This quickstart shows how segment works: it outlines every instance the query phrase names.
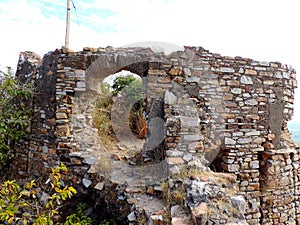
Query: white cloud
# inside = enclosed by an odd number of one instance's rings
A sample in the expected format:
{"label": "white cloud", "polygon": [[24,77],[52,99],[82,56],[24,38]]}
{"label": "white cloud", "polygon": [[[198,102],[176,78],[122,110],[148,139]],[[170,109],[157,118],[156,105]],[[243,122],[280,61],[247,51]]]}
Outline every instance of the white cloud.
{"label": "white cloud", "polygon": [[[143,41],[161,41],[173,43],[179,45],[191,45],[202,46],[212,52],[233,56],[237,55],[267,61],[278,61],[289,64],[300,71],[300,62],[298,58],[300,34],[298,23],[300,16],[298,5],[298,0],[281,1],[277,0],[251,1],[229,0],[189,0],[185,1],[179,0],[170,0],[166,1],[158,0],[98,0],[80,1],[74,0],[77,11],[79,26],[78,26],[74,9],[72,9],[72,20],[70,36],[70,47],[78,51],[85,46],[93,46],[97,47],[110,45],[115,46],[121,46],[129,43]],[[41,54],[64,46],[66,1],[56,0],[2,0],[0,4],[0,25],[1,29],[0,56],[0,64],[16,67],[19,51],[31,50]],[[295,117],[300,117],[300,93],[297,89]]]}

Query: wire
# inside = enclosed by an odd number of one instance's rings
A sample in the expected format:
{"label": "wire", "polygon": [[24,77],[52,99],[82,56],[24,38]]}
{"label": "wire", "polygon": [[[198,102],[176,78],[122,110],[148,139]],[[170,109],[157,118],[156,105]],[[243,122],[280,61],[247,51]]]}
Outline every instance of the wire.
{"label": "wire", "polygon": [[77,11],[74,3],[73,0],[71,0],[73,7],[75,11],[76,18],[78,27],[81,27],[79,25],[79,21]]}

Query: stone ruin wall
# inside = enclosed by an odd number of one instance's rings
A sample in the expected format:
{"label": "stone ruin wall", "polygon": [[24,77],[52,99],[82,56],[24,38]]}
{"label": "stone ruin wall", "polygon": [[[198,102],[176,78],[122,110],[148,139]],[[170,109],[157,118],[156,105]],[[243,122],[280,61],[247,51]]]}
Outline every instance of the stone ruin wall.
{"label": "stone ruin wall", "polygon": [[[66,52],[58,50],[47,53],[40,62],[24,53],[19,61],[17,75],[21,81],[30,80],[36,88],[32,101],[34,116],[32,121],[30,138],[16,146],[16,156],[15,165],[18,169],[19,176],[25,176],[29,173],[39,176],[52,166],[62,161],[74,169],[72,179],[86,187],[93,185],[101,191],[104,160],[110,158],[103,153],[109,149],[99,141],[96,129],[93,124],[93,113],[101,81],[109,75],[125,69],[140,75],[143,80],[143,91],[146,97],[149,110],[148,124],[153,120],[153,125],[148,126],[148,130],[153,136],[148,136],[145,143],[151,145],[151,141],[164,136],[158,150],[161,155],[159,162],[152,159],[152,174],[145,176],[151,170],[141,172],[140,180],[144,179],[144,186],[160,184],[160,178],[174,175],[187,165],[210,166],[213,170],[235,174],[240,194],[246,199],[247,209],[244,215],[249,224],[300,224],[299,196],[300,192],[299,170],[299,149],[291,140],[287,125],[293,114],[294,89],[297,87],[295,70],[289,66],[276,62],[259,62],[248,58],[223,56],[212,53],[200,47],[185,47],[184,51],[174,52],[167,56],[161,53],[154,53],[150,49],[134,48],[109,48],[86,48],[80,52]],[[151,110],[159,104],[163,107],[163,114],[158,115],[165,123],[158,130],[155,121],[157,110]],[[126,173],[133,169],[121,163],[117,170]],[[117,183],[124,182],[119,175],[115,177]],[[144,189],[143,185],[136,186],[132,183],[132,188]],[[113,168],[116,162],[111,161],[108,166]],[[125,180],[132,179],[123,175]],[[123,116],[115,112],[116,117]]]}

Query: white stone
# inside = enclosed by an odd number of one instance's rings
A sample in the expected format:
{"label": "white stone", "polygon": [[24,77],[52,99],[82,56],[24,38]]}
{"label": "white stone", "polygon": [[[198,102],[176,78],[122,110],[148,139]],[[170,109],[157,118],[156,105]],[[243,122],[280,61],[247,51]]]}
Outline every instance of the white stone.
{"label": "white stone", "polygon": [[240,138],[239,140],[238,138],[238,143],[241,144],[246,144],[251,142],[253,140],[250,138]]}
{"label": "white stone", "polygon": [[127,217],[130,222],[136,221],[137,220],[136,216],[134,212],[131,212]]}
{"label": "white stone", "polygon": [[193,158],[193,154],[186,154],[183,156],[183,160],[185,160],[187,162],[191,161]]}
{"label": "white stone", "polygon": [[175,151],[171,150],[167,150],[169,151],[166,151],[166,155],[169,157],[179,157],[183,155],[183,152],[174,150]]}
{"label": "white stone", "polygon": [[260,131],[258,131],[254,130],[256,131],[252,131],[245,133],[245,136],[259,136],[260,135]]}
{"label": "white stone", "polygon": [[243,93],[243,97],[246,98],[250,98],[252,96],[248,93]]}
{"label": "white stone", "polygon": [[94,188],[94,189],[102,191],[100,190],[103,190],[104,186],[104,182],[99,182]]}
{"label": "white stone", "polygon": [[231,91],[231,93],[236,94],[241,94],[241,88],[232,88]]}
{"label": "white stone", "polygon": [[183,68],[184,74],[188,76],[191,76],[192,74],[190,69],[188,68]]}
{"label": "white stone", "polygon": [[240,166],[236,164],[232,164],[228,165],[228,171],[231,172],[238,172],[240,170]]}
{"label": "white stone", "polygon": [[256,105],[259,103],[254,99],[249,99],[245,101],[245,104],[248,105]]}
{"label": "white stone", "polygon": [[77,82],[76,87],[79,88],[85,88],[86,86],[85,82]]}
{"label": "white stone", "polygon": [[219,68],[221,69],[221,72],[228,73],[233,73],[236,71],[232,68],[224,67]]}
{"label": "white stone", "polygon": [[42,146],[42,149],[44,153],[48,153],[49,148],[47,147],[49,146]]}
{"label": "white stone", "polygon": [[258,71],[266,71],[266,68],[264,67],[255,67],[254,69]]}
{"label": "white stone", "polygon": [[193,83],[193,82],[197,83],[201,80],[200,79],[199,77],[187,77],[186,80],[188,83]]}
{"label": "white stone", "polygon": [[173,93],[168,90],[165,92],[165,94],[164,103],[166,104],[173,105],[177,103],[177,98]]}
{"label": "white stone", "polygon": [[201,140],[201,138],[200,134],[194,134],[188,135],[189,134],[183,136],[183,138],[184,140],[189,141],[196,141]]}
{"label": "white stone", "polygon": [[71,157],[81,157],[82,153],[83,152],[70,152],[69,155]]}
{"label": "white stone", "polygon": [[74,88],[74,91],[82,92],[81,91],[83,92],[86,91],[86,88]]}
{"label": "white stone", "polygon": [[275,78],[280,78],[278,79],[282,78],[282,76],[281,72],[277,71],[275,74]]}
{"label": "white stone", "polygon": [[243,132],[234,132],[233,131],[232,136],[242,136],[243,134]]}
{"label": "white stone", "polygon": [[84,78],[85,76],[85,71],[83,70],[75,70],[75,77]]}
{"label": "white stone", "polygon": [[244,84],[253,84],[253,82],[251,78],[252,77],[250,77],[243,75],[241,78],[241,83]]}
{"label": "white stone", "polygon": [[232,196],[231,198],[231,202],[233,206],[243,213],[245,213],[247,208],[247,205],[245,200],[243,196],[242,195],[238,195],[236,196]]}
{"label": "white stone", "polygon": [[176,206],[171,207],[171,214],[172,216],[176,216],[180,211],[181,213],[181,209],[179,205],[174,205]]}
{"label": "white stone", "polygon": [[83,115],[77,115],[76,118],[78,120],[85,120],[86,117]]}
{"label": "white stone", "polygon": [[255,160],[256,161],[251,161],[249,164],[250,168],[253,169],[258,169],[259,167],[259,161]]}
{"label": "white stone", "polygon": [[92,183],[92,181],[85,178],[83,178],[82,182],[85,187],[88,188]]}
{"label": "white stone", "polygon": [[283,78],[290,79],[290,73],[284,72],[283,73]]}
{"label": "white stone", "polygon": [[163,216],[161,215],[153,215],[151,216],[150,216],[148,225],[149,225],[159,224],[160,223],[156,221],[163,221]]}
{"label": "white stone", "polygon": [[241,182],[240,185],[240,186],[247,187],[249,184],[249,182],[245,180]]}
{"label": "white stone", "polygon": [[259,65],[264,66],[269,66],[269,62],[263,61],[261,61],[260,60]]}
{"label": "white stone", "polygon": [[225,144],[228,145],[232,145],[236,144],[236,141],[230,138],[225,138]]}
{"label": "white stone", "polygon": [[194,117],[180,116],[181,127],[183,128],[198,127],[199,125],[199,117],[197,116]]}

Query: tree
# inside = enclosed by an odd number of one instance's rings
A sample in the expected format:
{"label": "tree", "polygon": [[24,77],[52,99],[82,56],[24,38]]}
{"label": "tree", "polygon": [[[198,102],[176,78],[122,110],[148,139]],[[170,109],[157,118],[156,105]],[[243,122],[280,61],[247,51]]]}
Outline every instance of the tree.
{"label": "tree", "polygon": [[147,131],[147,122],[144,116],[144,109],[143,107],[145,102],[145,98],[142,92],[142,85],[143,87],[142,79],[137,79],[132,74],[128,76],[120,77],[116,78],[112,87],[113,89],[113,93],[116,94],[122,92],[124,98],[127,99],[129,115],[128,114],[129,125],[132,131],[136,134],[138,138],[145,138]]}
{"label": "tree", "polygon": [[26,134],[26,129],[29,125],[30,121],[31,110],[28,106],[29,99],[32,93],[32,87],[28,84],[20,84],[19,82],[13,75],[11,68],[7,67],[7,72],[0,71],[0,169],[7,164],[8,160],[12,158],[13,154],[11,148],[15,142],[23,138]]}

